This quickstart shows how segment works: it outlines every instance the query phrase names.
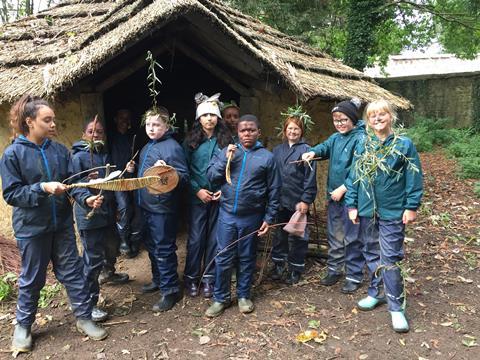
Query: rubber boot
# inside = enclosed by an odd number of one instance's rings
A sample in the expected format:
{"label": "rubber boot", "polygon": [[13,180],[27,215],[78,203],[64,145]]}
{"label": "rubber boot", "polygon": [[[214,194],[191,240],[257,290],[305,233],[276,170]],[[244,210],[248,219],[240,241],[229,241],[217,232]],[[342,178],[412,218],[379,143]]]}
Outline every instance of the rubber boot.
{"label": "rubber boot", "polygon": [[32,350],[33,341],[31,334],[31,326],[27,326],[25,327],[21,325],[17,324],[15,327],[13,336],[12,341],[11,350],[14,352],[28,352]]}
{"label": "rubber boot", "polygon": [[82,334],[86,335],[91,339],[97,341],[99,341],[105,339],[108,335],[107,331],[103,328],[102,327],[97,325],[93,320],[89,319],[77,319],[76,326],[77,330]]}

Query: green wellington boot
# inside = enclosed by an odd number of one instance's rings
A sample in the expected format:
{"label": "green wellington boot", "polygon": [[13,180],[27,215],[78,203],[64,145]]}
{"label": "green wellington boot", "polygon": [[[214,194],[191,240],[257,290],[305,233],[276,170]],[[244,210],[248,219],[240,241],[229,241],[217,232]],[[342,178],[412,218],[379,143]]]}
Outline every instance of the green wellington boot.
{"label": "green wellington boot", "polygon": [[25,327],[18,324],[15,327],[13,336],[12,341],[11,350],[14,352],[28,352],[32,350],[33,341],[31,334],[31,326]]}
{"label": "green wellington boot", "polygon": [[102,327],[97,325],[93,320],[89,319],[77,319],[76,326],[77,330],[81,333],[88,336],[89,338],[93,340],[98,341],[105,339],[108,335],[107,331],[103,328]]}
{"label": "green wellington boot", "polygon": [[245,298],[239,298],[238,301],[238,307],[240,312],[243,313],[250,313],[254,311],[255,307],[252,301],[252,300]]}
{"label": "green wellington boot", "polygon": [[206,310],[205,314],[207,317],[212,318],[216,317],[220,315],[224,312],[224,310],[230,306],[230,302],[226,303],[216,302],[216,301]]}

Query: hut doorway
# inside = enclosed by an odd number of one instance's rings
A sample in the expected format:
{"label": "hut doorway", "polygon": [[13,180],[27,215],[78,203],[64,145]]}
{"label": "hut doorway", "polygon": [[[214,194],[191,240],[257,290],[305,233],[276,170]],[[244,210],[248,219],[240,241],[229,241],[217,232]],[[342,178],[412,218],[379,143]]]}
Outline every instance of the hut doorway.
{"label": "hut doorway", "polygon": [[[195,115],[194,95],[199,92],[209,95],[220,92],[222,100],[227,101],[234,100],[239,103],[240,95],[227,84],[191,59],[180,52],[173,54],[166,52],[156,57],[157,62],[164,68],[159,72],[158,76],[162,83],[160,87],[160,93],[157,99],[159,104],[166,107],[171,114],[176,113],[177,140],[182,141],[185,135],[186,127],[191,128]],[[141,125],[142,114],[151,106],[151,99],[149,95],[147,84],[147,66],[141,68],[125,79],[105,91],[103,97],[104,112],[108,131],[114,129],[113,119],[117,110],[122,109],[130,109],[133,116],[132,126],[137,134],[138,146],[142,146],[146,141],[146,137]]]}

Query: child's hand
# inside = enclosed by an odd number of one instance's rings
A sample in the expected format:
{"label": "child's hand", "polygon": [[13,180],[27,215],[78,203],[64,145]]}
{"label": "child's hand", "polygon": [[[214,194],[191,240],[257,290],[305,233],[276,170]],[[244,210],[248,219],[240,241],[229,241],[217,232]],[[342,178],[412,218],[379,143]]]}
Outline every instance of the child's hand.
{"label": "child's hand", "polygon": [[135,162],[132,160],[128,162],[126,166],[126,171],[129,173],[134,173],[135,169]]}
{"label": "child's hand", "polygon": [[358,210],[356,209],[349,209],[348,212],[349,219],[354,223],[352,224],[359,224]]}
{"label": "child's hand", "polygon": [[259,230],[258,231],[258,236],[262,236],[264,235],[268,232],[269,228],[269,226],[267,222],[263,221],[263,222]]}
{"label": "child's hand", "polygon": [[310,161],[315,157],[315,153],[312,151],[304,153],[302,155],[302,160],[306,161]]}
{"label": "child's hand", "polygon": [[416,211],[406,209],[403,214],[402,220],[403,222],[403,224],[408,224],[414,222],[416,218]]}
{"label": "child's hand", "polygon": [[87,198],[86,201],[87,206],[88,206],[95,209],[100,208],[103,203],[103,199],[104,199],[103,195],[95,195]]}
{"label": "child's hand", "polygon": [[204,203],[209,203],[213,198],[213,194],[209,191],[205,189],[201,189],[197,192],[196,196]]}
{"label": "child's hand", "polygon": [[309,204],[308,204],[304,202],[300,202],[296,204],[296,210],[301,212],[302,214],[306,214],[308,212],[309,208]]}
{"label": "child's hand", "polygon": [[218,201],[220,198],[222,193],[221,190],[216,191],[218,192],[213,193],[212,201]]}
{"label": "child's hand", "polygon": [[331,199],[337,202],[340,201],[346,192],[347,190],[346,188],[343,184],[331,192]]}
{"label": "child's hand", "polygon": [[42,183],[41,188],[47,193],[54,195],[59,195],[65,192],[66,190],[66,185],[59,182],[46,182]]}
{"label": "child's hand", "polygon": [[227,148],[227,149],[226,153],[227,159],[231,152],[232,156],[233,155],[235,151],[237,148],[238,147],[234,144],[229,144]]}
{"label": "child's hand", "polygon": [[162,166],[166,165],[166,162],[163,160],[157,160],[154,165],[155,166]]}
{"label": "child's hand", "polygon": [[94,180],[98,178],[99,172],[97,171],[92,171],[94,172],[90,172],[87,176],[87,178],[90,182],[90,180]]}

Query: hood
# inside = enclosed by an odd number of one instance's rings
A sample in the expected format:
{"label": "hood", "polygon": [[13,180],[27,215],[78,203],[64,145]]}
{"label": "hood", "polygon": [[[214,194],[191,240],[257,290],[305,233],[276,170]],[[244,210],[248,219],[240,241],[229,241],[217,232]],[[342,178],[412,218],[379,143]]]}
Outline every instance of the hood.
{"label": "hood", "polygon": [[[87,146],[87,142],[83,140],[82,140],[75,142],[72,146],[72,154],[75,154],[79,152],[88,152],[90,151]],[[94,150],[95,153],[102,152],[103,152],[104,145],[103,147],[102,145],[100,151],[98,151]]]}
{"label": "hood", "polygon": [[51,145],[51,140],[46,138],[42,144],[43,145],[38,145],[27,139],[24,135],[20,135],[20,136],[14,139],[13,144],[19,144],[34,148],[46,148]]}

